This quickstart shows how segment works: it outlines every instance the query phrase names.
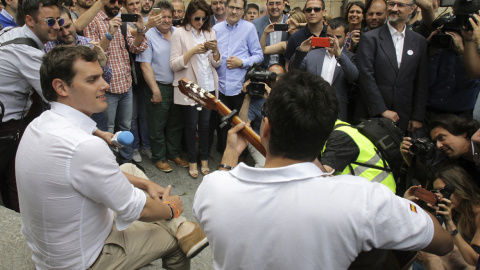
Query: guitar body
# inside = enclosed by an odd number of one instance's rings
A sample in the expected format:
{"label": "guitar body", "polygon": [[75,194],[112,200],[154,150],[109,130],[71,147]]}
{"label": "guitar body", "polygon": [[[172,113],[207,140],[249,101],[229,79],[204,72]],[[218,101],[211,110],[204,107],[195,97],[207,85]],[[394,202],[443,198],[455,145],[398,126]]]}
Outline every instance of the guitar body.
{"label": "guitar body", "polygon": [[[198,104],[204,108],[210,110],[216,110],[220,115],[224,117],[229,115],[232,111],[224,104],[206,90],[202,89],[202,88],[186,78],[182,78],[179,82],[179,90],[189,98],[193,100]],[[245,128],[240,131],[240,134],[251,144],[264,156],[266,155],[266,151],[262,144],[259,135],[254,132],[250,127],[246,126]],[[235,126],[243,122],[238,116],[233,116],[231,121],[231,125]]]}

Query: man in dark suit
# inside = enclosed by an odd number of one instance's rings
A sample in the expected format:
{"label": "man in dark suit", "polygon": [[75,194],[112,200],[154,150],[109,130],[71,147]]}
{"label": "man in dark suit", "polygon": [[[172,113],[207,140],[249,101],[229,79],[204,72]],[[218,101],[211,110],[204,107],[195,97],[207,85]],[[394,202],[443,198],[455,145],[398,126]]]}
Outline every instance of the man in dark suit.
{"label": "man in dark suit", "polygon": [[[253,23],[256,28],[259,40],[261,39],[265,29],[269,24],[274,23],[278,23],[285,24],[289,16],[283,14],[285,4],[284,0],[267,0],[267,8],[268,16],[263,16],[254,20]],[[276,31],[268,34],[266,46],[273,45],[282,41],[286,41],[288,37],[286,31]],[[264,60],[262,63],[262,67],[267,67],[273,64],[279,63],[283,63],[283,56],[277,54],[273,55],[264,55]]]}
{"label": "man in dark suit", "polygon": [[348,82],[357,81],[359,73],[355,65],[356,57],[353,53],[346,51],[342,51],[343,46],[348,28],[347,26],[348,22],[343,17],[338,17],[329,21],[326,36],[330,38],[332,46],[329,48],[317,48],[312,50],[311,42],[311,38],[304,41],[296,51],[290,62],[290,69],[300,69],[322,77],[333,86],[340,106],[340,110],[338,118],[343,121],[347,121],[348,97],[349,91]]}
{"label": "man in dark suit", "polygon": [[425,38],[415,32],[406,30],[406,23],[414,8],[415,0],[395,0],[387,2],[388,23],[383,26],[365,33],[362,37],[357,52],[357,67],[360,73],[359,79],[361,99],[358,99],[355,116],[357,120],[364,118],[381,116],[393,120],[403,130],[413,132],[421,128],[424,119],[428,95],[428,69],[427,42]]}

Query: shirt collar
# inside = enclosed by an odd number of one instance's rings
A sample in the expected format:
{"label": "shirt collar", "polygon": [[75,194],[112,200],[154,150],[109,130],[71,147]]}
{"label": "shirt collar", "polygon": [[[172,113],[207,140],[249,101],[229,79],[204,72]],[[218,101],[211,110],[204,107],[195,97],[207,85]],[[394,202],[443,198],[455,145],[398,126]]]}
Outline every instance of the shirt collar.
{"label": "shirt collar", "polygon": [[323,176],[327,176],[332,174],[330,173],[325,173],[320,170],[314,163],[310,162],[304,162],[278,168],[257,168],[248,166],[243,163],[241,163],[232,170],[230,172],[232,175],[240,180],[245,181],[259,183],[276,183],[285,182],[308,179]]}
{"label": "shirt collar", "polygon": [[393,26],[392,27],[388,21],[387,23],[391,36],[394,36],[395,34],[400,35],[403,37],[405,37],[405,32],[406,28],[405,25],[403,29],[402,32],[398,32]]}
{"label": "shirt collar", "polygon": [[[154,28],[157,33],[163,38],[164,38],[163,33],[155,27],[156,28]],[[172,35],[173,33],[173,31],[177,28],[172,26],[170,29],[171,33]]]}
{"label": "shirt collar", "polygon": [[4,9],[0,12],[0,13],[6,17],[8,19],[16,23],[16,19]]}
{"label": "shirt collar", "polygon": [[96,129],[96,122],[89,117],[83,113],[69,106],[62,103],[56,102],[51,102],[51,111],[67,118],[71,121],[76,123],[78,127],[88,133],[92,134]]}
{"label": "shirt collar", "polygon": [[98,13],[99,18],[102,20],[110,20],[106,14],[103,10],[100,10]]}
{"label": "shirt collar", "polygon": [[43,50],[45,46],[44,45],[32,30],[25,24],[22,28],[23,31],[27,37],[33,39],[37,44],[40,50]]}

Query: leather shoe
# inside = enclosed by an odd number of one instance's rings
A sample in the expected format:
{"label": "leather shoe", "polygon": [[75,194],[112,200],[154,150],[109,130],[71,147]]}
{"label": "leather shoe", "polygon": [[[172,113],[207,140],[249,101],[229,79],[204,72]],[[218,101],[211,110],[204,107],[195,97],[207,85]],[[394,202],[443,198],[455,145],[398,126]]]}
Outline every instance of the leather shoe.
{"label": "leather shoe", "polygon": [[159,161],[155,163],[156,167],[160,170],[166,173],[168,173],[172,171],[173,170],[171,166],[165,161]]}
{"label": "leather shoe", "polygon": [[206,235],[197,223],[194,223],[195,226],[193,230],[187,235],[178,240],[178,243],[180,247],[185,254],[188,259],[192,259],[194,257],[210,244],[209,243]]}
{"label": "leather shoe", "polygon": [[189,167],[189,163],[185,160],[179,157],[176,158],[171,160],[172,161],[178,165],[185,168],[188,167]]}

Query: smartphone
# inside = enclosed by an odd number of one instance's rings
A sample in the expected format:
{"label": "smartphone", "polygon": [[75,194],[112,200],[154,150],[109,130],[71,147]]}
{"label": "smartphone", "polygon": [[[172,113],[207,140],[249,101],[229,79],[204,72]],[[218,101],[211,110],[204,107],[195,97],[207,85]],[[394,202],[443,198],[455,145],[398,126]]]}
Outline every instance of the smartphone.
{"label": "smartphone", "polygon": [[432,204],[430,205],[435,205],[437,204],[439,200],[438,196],[431,192],[423,188],[419,187],[413,187],[414,191],[413,195],[423,201]]}
{"label": "smartphone", "polygon": [[156,16],[160,14],[161,14],[161,9],[159,8],[153,8],[151,12],[150,16]]}
{"label": "smartphone", "polygon": [[288,31],[288,24],[274,24],[274,31]]}
{"label": "smartphone", "polygon": [[122,22],[137,22],[138,20],[138,16],[140,15],[136,14],[126,13],[128,14],[121,14],[121,18]]}
{"label": "smartphone", "polygon": [[180,19],[175,19],[177,20],[172,20],[172,24],[173,26],[177,26],[181,24],[182,22],[182,20]]}
{"label": "smartphone", "polygon": [[311,41],[311,45],[317,47],[330,47],[330,39],[327,37],[312,37]]}

